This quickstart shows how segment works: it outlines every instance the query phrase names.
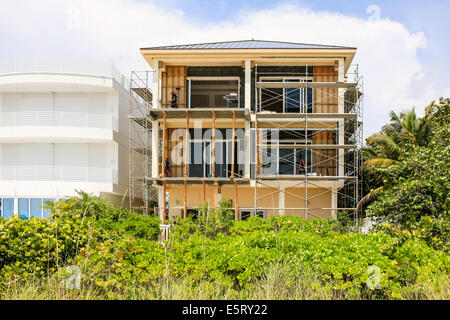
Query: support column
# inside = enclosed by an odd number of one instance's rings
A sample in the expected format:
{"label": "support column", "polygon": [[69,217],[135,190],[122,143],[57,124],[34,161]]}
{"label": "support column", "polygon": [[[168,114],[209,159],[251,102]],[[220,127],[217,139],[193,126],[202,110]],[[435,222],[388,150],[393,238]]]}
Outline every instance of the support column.
{"label": "support column", "polygon": [[234,178],[235,172],[235,153],[236,155],[235,146],[235,130],[236,125],[235,123],[236,119],[236,115],[234,110],[232,111],[233,115],[232,132],[232,150],[231,169],[231,173],[230,177],[233,178]]}
{"label": "support column", "polygon": [[163,130],[162,149],[162,154],[161,173],[161,177],[165,177],[165,164],[166,156],[167,138],[166,117],[166,111],[163,111],[163,125],[162,132]]}
{"label": "support column", "polygon": [[257,140],[256,143],[256,151],[257,149],[256,156],[257,156],[256,163],[257,174],[260,175],[262,174],[262,150],[261,146],[262,142],[262,130],[260,130],[256,129]]}
{"label": "support column", "polygon": [[155,59],[154,58],[152,67],[153,71],[152,88],[152,108],[159,108],[159,102],[160,98],[159,89],[159,81],[160,77],[158,76],[160,75],[159,68],[159,60]]}
{"label": "support column", "polygon": [[152,177],[156,178],[158,177],[158,173],[159,157],[159,123],[156,121],[152,121],[152,173]]}
{"label": "support column", "polygon": [[214,179],[215,175],[215,131],[216,119],[216,115],[215,111],[212,111],[213,120],[212,127],[212,147],[211,166],[211,171],[212,173],[211,175]]}
{"label": "support column", "polygon": [[189,112],[186,108],[186,120],[185,137],[185,141],[184,158],[184,177],[186,178],[188,177],[188,173],[189,153]]}
{"label": "support column", "polygon": [[331,208],[333,208],[331,211],[331,214],[332,218],[337,218],[337,214],[335,209],[334,208],[337,208],[337,197],[336,184],[334,184],[333,188],[331,190]]}
{"label": "support column", "polygon": [[248,120],[245,120],[245,130],[244,134],[245,134],[244,140],[245,146],[245,153],[244,158],[245,156],[244,170],[244,174],[245,178],[250,179],[250,173],[251,163],[250,165],[251,159],[251,153],[254,152],[251,148],[251,144],[250,123]]}
{"label": "support column", "polygon": [[[338,88],[338,113],[343,114],[345,111],[344,107],[345,89],[343,88]],[[338,151],[338,176],[344,176],[344,149],[340,148]],[[341,119],[337,122],[339,123],[338,134],[338,144],[344,146],[345,142],[344,119]],[[344,82],[345,79],[344,74],[344,59],[340,58],[338,65],[338,82]]]}
{"label": "support column", "polygon": [[163,181],[162,199],[162,211],[160,214],[160,218],[162,222],[162,224],[165,224],[166,222],[166,191],[167,193],[166,181]]}
{"label": "support column", "polygon": [[251,107],[251,61],[252,60],[248,59],[246,60],[245,61],[245,97],[244,95],[245,106],[249,111]]}
{"label": "support column", "polygon": [[286,213],[284,212],[285,206],[285,188],[282,186],[279,187],[279,193],[278,191],[279,197],[279,210],[278,215],[283,215]]}

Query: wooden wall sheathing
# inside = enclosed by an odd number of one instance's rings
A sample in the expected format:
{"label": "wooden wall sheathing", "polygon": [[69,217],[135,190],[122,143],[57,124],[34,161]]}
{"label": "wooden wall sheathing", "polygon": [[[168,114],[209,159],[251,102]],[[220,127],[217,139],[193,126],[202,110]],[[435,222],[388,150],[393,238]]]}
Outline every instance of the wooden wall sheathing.
{"label": "wooden wall sheathing", "polygon": [[[338,88],[323,88],[321,89],[314,89],[314,113],[338,113]],[[314,82],[338,82],[338,74],[334,66],[319,66],[315,67],[314,66],[313,79]]]}
{"label": "wooden wall sheathing", "polygon": [[[337,151],[333,149],[313,149],[312,152],[312,172],[315,172],[319,175],[325,176],[329,176],[336,175],[336,155]],[[336,133],[333,131],[313,131],[312,144],[334,144],[333,134]]]}
{"label": "wooden wall sheathing", "polygon": [[[186,108],[186,86],[187,66],[166,66],[166,71],[162,73],[161,77],[162,85],[161,100],[163,108],[170,108],[171,92],[173,91],[178,94],[178,108]],[[175,90],[180,87],[179,91]]]}

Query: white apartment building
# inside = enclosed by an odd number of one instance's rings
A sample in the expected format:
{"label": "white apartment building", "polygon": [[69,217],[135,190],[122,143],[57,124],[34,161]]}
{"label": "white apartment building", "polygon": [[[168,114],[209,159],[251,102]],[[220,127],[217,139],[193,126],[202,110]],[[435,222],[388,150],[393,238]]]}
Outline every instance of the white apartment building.
{"label": "white apartment building", "polygon": [[76,195],[76,189],[111,199],[116,205],[129,204],[124,196],[128,191],[128,131],[129,83],[113,65],[75,60],[58,60],[26,59],[28,60],[0,60],[0,215],[5,218],[15,215],[43,217],[49,214],[42,207],[43,201],[53,200]]}

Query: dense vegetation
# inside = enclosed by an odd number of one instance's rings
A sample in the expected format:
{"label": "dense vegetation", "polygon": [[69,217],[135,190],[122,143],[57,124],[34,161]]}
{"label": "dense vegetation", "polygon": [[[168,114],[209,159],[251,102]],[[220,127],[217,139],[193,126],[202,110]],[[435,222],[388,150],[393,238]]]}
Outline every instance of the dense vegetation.
{"label": "dense vegetation", "polygon": [[[159,234],[159,222],[156,218],[138,215],[127,210],[114,208],[97,197],[83,196],[57,202],[54,211],[53,220],[37,219],[24,220],[13,218],[0,222],[0,254],[8,262],[1,271],[0,298],[75,298],[278,298],[286,299],[301,298],[448,298],[450,261],[446,253],[432,248],[413,235],[397,232],[387,225],[388,232],[381,231],[367,235],[339,231],[338,221],[319,220],[307,221],[297,217],[273,217],[266,220],[254,217],[246,221],[233,221],[230,217],[233,213],[227,209],[225,201],[217,211],[203,211],[197,220],[179,220],[175,222],[168,242],[160,243],[156,240]],[[63,281],[66,277],[64,266],[76,264],[80,267],[83,273],[80,290],[65,290]],[[368,267],[372,265],[379,266],[381,273],[379,290],[367,288]]]}
{"label": "dense vegetation", "polygon": [[[46,205],[53,211],[51,219],[0,219],[0,256],[4,264],[0,271],[0,299],[60,299],[67,298],[90,299],[234,299],[450,299],[449,212],[449,99],[428,106],[424,117],[418,120],[413,111],[392,116],[392,120],[380,133],[368,138],[364,168],[367,185],[367,195],[361,203],[367,216],[377,221],[376,227],[368,234],[359,233],[347,219],[305,221],[301,218],[284,216],[265,219],[253,217],[245,221],[234,221],[226,200],[215,210],[200,209],[199,217],[173,221],[169,241],[159,242],[159,221],[156,217],[144,216],[122,208],[115,208],[103,199],[79,192],[79,196]],[[77,265],[81,270],[81,288],[72,290],[65,288],[69,265]],[[379,267],[379,285],[372,286],[375,274],[371,266]]]}
{"label": "dense vegetation", "polygon": [[366,215],[378,221],[388,222],[406,231],[415,233],[427,242],[431,246],[449,252],[450,222],[450,99],[441,99],[440,104],[432,103],[425,109],[425,114],[423,118],[417,119],[414,109],[399,115],[391,113],[391,123],[383,127],[382,131],[372,136],[367,139],[369,147],[365,149],[368,158],[363,167],[367,175],[367,181],[372,190],[366,198],[377,199],[367,206]]}

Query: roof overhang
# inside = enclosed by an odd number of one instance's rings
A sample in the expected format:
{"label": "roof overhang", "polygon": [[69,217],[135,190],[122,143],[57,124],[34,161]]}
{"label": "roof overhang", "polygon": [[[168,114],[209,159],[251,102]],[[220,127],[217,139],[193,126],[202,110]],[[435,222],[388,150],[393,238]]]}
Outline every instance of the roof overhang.
{"label": "roof overhang", "polygon": [[156,59],[163,65],[212,66],[242,66],[244,60],[252,60],[253,64],[262,65],[334,65],[337,60],[343,58],[346,73],[356,53],[356,48],[320,49],[147,49],[143,48],[141,53],[151,67]]}

